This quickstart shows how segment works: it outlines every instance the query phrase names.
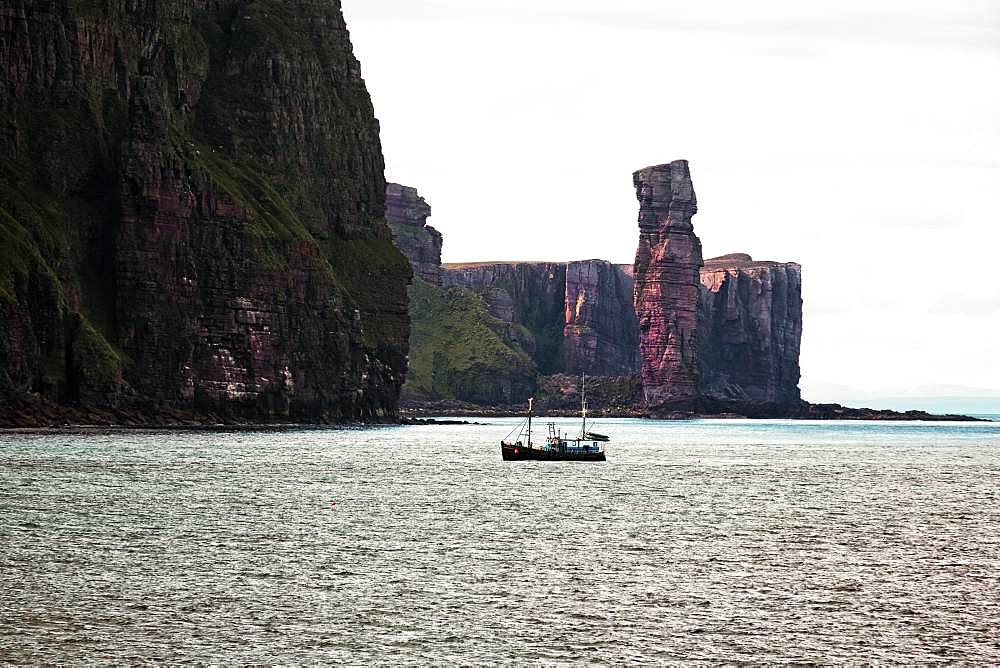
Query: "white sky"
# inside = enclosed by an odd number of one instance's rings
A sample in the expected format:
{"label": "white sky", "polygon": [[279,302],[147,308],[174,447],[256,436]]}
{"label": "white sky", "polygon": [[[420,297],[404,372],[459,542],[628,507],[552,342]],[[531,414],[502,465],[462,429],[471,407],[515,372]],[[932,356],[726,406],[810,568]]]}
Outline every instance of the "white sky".
{"label": "white sky", "polygon": [[417,187],[433,207],[432,224],[445,235],[444,261],[605,259],[631,263],[637,242],[637,207],[630,174],[642,166],[683,158],[690,160],[701,211],[694,221],[707,257],[736,251],[804,265],[803,390],[831,382],[873,390],[947,384],[1000,389],[1000,0],[600,0],[343,0],[344,9],[380,121],[388,179]]}

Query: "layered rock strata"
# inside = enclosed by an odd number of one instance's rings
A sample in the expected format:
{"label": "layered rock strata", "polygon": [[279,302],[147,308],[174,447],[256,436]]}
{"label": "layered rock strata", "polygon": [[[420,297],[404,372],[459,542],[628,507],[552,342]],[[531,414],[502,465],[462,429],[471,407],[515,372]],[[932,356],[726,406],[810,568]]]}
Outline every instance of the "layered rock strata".
{"label": "layered rock strata", "polygon": [[693,229],[692,218],[697,212],[697,202],[687,161],[680,160],[671,163],[645,168],[634,173],[633,180],[640,206],[639,221],[640,236],[634,267],[634,304],[639,326],[639,342],[642,380],[647,404],[654,411],[673,404],[693,401],[699,397],[698,317],[701,286],[700,271],[703,263],[701,244]]}
{"label": "layered rock strata", "polygon": [[632,301],[634,290],[631,267],[626,268],[601,260],[589,260],[567,263],[565,295],[565,326],[563,332],[563,372],[570,374],[588,373],[594,375],[614,376],[636,372],[639,366],[638,325]]}
{"label": "layered rock strata", "polygon": [[602,260],[586,260],[566,263],[481,263],[445,265],[444,284],[472,289],[485,297],[491,313],[497,318],[523,327],[530,336],[521,341],[543,374],[562,373],[612,376],[633,373],[638,369],[638,331],[632,302],[633,286],[630,271]]}
{"label": "layered rock strata", "polygon": [[482,405],[504,405],[522,401],[531,395],[536,384],[537,368],[521,343],[531,337],[524,328],[497,318],[489,312],[485,299],[475,291],[454,287],[440,287],[418,279],[409,289],[412,321],[410,366],[403,392],[403,401],[407,403],[448,400],[454,400]]}
{"label": "layered rock strata", "polygon": [[[630,411],[648,410],[655,415],[694,414],[703,411],[733,412],[742,407],[767,412],[766,406],[793,406],[800,402],[798,357],[802,326],[801,269],[796,263],[756,262],[748,255],[728,255],[704,262],[692,222],[697,204],[687,163],[681,161],[637,171],[634,178],[640,205],[640,241],[635,265],[614,265],[602,260],[571,262],[492,262],[443,265],[440,294],[422,290],[414,301],[413,378],[408,399],[466,402],[482,405],[515,404],[532,393],[550,409],[567,407],[551,397],[571,394],[543,392],[543,388],[585,372],[609,387],[639,387],[635,377],[641,371],[643,398],[631,404]],[[411,205],[399,215],[420,223],[426,210]]]}
{"label": "layered rock strata", "polygon": [[512,324],[512,338],[532,358],[541,374],[558,373],[563,367],[566,304],[565,300],[567,268],[566,263],[538,262],[534,263],[491,263],[445,264],[442,278],[445,285],[472,290],[484,298],[491,314],[502,321]]}
{"label": "layered rock strata", "polygon": [[441,233],[427,223],[427,218],[431,216],[431,207],[415,188],[389,183],[386,192],[386,218],[392,232],[394,244],[406,255],[416,276],[435,285],[441,285],[441,255],[443,240]]}
{"label": "layered rock strata", "polygon": [[800,376],[799,359],[802,324],[801,267],[796,263],[756,262],[749,255],[735,254],[707,260],[701,272],[701,293],[698,342],[701,394],[714,399],[742,402],[771,403],[786,405],[797,404],[801,399],[798,385]]}
{"label": "layered rock strata", "polygon": [[385,186],[378,127],[338,2],[327,0],[138,0],[131,3],[0,0],[0,66],[7,76],[0,88],[0,152],[5,156],[0,175],[0,392],[9,398],[82,407],[172,409],[252,419],[339,420],[393,418],[405,373],[409,324],[405,289],[412,272],[384,224]]}

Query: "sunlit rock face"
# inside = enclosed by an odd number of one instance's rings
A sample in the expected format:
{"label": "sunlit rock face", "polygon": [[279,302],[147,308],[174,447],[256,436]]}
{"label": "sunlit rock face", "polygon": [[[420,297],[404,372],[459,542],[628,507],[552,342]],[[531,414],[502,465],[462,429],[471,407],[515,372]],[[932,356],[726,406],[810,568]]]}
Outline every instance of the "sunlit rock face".
{"label": "sunlit rock face", "polygon": [[744,254],[732,254],[703,261],[701,247],[691,222],[698,206],[687,161],[678,161],[637,171],[633,179],[640,204],[640,239],[634,269],[636,314],[638,318],[641,371],[647,405],[652,414],[677,408],[699,410],[706,400],[722,401],[728,405],[751,404],[795,405],[799,403],[799,356],[802,331],[801,267],[795,263],[759,262]]}
{"label": "sunlit rock face", "polygon": [[639,327],[639,344],[642,378],[647,405],[652,411],[673,404],[695,400],[699,395],[698,330],[699,299],[701,290],[700,271],[703,264],[701,244],[693,229],[692,218],[697,212],[697,202],[687,161],[680,160],[647,168],[634,172],[633,180],[640,206],[639,221],[640,236],[634,267],[634,304]]}
{"label": "sunlit rock face", "polygon": [[415,188],[388,182],[386,190],[386,219],[392,231],[393,240],[398,249],[406,255],[416,276],[435,285],[441,285],[441,254],[443,243],[443,237],[439,231],[427,224],[427,218],[431,216],[431,207]]}
{"label": "sunlit rock face", "polygon": [[[436,394],[480,402],[522,400],[537,386],[561,389],[553,394],[567,395],[581,374],[604,377],[608,387],[637,388],[640,374],[644,392],[615,391],[613,403],[630,396],[629,409],[658,416],[734,411],[753,406],[755,414],[788,414],[777,409],[798,404],[799,348],[802,326],[801,269],[796,263],[756,262],[748,255],[736,254],[705,261],[692,222],[697,203],[687,162],[679,161],[638,171],[634,177],[640,208],[640,241],[634,265],[617,265],[598,259],[569,262],[481,262],[446,264],[441,269],[441,302],[452,306],[433,318],[421,299],[413,310],[420,324],[413,338],[414,360],[428,360],[450,346],[459,351],[445,366],[462,370],[446,381],[440,372],[434,382],[422,380],[423,397]],[[387,208],[394,226],[420,230],[430,210],[414,190],[390,185]],[[487,322],[494,344],[468,334],[470,317]],[[519,373],[504,391],[493,390],[515,368]],[[455,287],[467,291],[459,300]],[[464,331],[467,342],[454,340]]]}
{"label": "sunlit rock face", "polygon": [[638,327],[633,306],[634,287],[630,267],[626,269],[603,260],[569,262],[566,270],[563,345],[564,373],[582,373],[612,376],[634,373],[638,368]]}
{"label": "sunlit rock face", "polygon": [[701,392],[705,396],[720,400],[794,404],[800,401],[799,380],[800,376],[799,359],[802,326],[801,267],[796,263],[756,262],[746,254],[734,254],[707,260],[701,272],[701,292],[698,351],[701,369]]}

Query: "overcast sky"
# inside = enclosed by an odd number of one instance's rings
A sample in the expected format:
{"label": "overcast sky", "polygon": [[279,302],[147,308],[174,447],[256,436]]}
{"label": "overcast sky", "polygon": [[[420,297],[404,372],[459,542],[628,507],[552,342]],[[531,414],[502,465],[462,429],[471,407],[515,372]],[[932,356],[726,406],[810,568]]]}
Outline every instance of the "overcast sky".
{"label": "overcast sky", "polygon": [[707,257],[733,252],[803,264],[805,316],[802,362],[805,397],[830,382],[876,391],[944,384],[999,388],[1000,379],[1000,0],[621,0],[342,0],[356,49],[381,124],[388,179],[417,187],[433,207],[432,224],[445,235],[444,261],[605,259],[631,263],[637,242],[637,207],[630,174],[640,167],[685,157],[691,164],[700,210],[694,221]]}

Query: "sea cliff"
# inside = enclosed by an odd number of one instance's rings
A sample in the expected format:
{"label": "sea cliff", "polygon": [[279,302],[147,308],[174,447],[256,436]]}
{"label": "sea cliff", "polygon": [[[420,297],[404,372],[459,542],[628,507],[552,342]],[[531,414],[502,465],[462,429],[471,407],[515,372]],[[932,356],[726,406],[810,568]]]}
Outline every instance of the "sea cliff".
{"label": "sea cliff", "polygon": [[393,245],[385,217],[385,184],[378,126],[338,2],[328,0],[136,0],[132,1],[0,0],[0,64],[5,74],[0,97],[0,151],[5,155],[0,181],[0,388],[7,416],[60,415],[60,406],[113,421],[118,414],[212,419],[325,421],[394,419],[405,374],[409,327],[406,290],[412,269]]}
{"label": "sea cliff", "polygon": [[722,402],[727,413],[740,404],[797,405],[799,344],[802,328],[801,269],[794,263],[754,262],[749,255],[738,254],[703,260],[692,220],[698,207],[688,163],[678,161],[636,172],[634,182],[640,205],[640,239],[635,265],[617,265],[598,259],[569,262],[488,262],[435,264],[441,253],[441,234],[426,224],[431,206],[411,187],[389,184],[387,194],[396,244],[407,255],[419,279],[410,293],[414,324],[411,340],[411,372],[403,397],[408,405],[436,403],[444,410],[462,409],[463,405],[513,406],[532,396],[547,410],[566,410],[579,399],[578,378],[584,373],[592,378],[594,407],[629,414],[698,411],[707,401]]}
{"label": "sea cliff", "polygon": [[714,399],[795,405],[801,400],[798,384],[800,376],[799,359],[802,326],[801,267],[796,263],[756,262],[747,254],[734,254],[706,260],[700,273],[701,285],[699,325],[700,394]]}
{"label": "sea cliff", "polygon": [[432,208],[412,187],[388,184],[389,219],[397,246],[409,259],[416,276],[409,293],[412,319],[410,371],[402,396],[406,405],[438,406],[444,412],[467,405],[490,406],[517,405],[535,395],[540,405],[555,409],[569,402],[579,402],[576,378],[584,372],[592,376],[597,395],[621,408],[635,406],[638,399],[638,329],[633,308],[632,268],[595,259],[576,262],[494,262],[433,265],[441,250],[441,235],[426,223]]}
{"label": "sea cliff", "polygon": [[441,233],[427,223],[427,219],[432,215],[432,209],[425,199],[419,195],[417,189],[389,182],[386,192],[386,218],[393,236],[393,242],[408,259],[416,276],[430,283],[437,285],[441,285],[441,254],[443,239]]}
{"label": "sea cliff", "polygon": [[688,162],[681,160],[636,171],[633,178],[639,204],[639,241],[634,268],[636,311],[639,317],[642,378],[647,408],[653,416],[681,412],[737,412],[749,410],[791,413],[800,407],[799,357],[802,328],[802,276],[799,264],[764,261],[756,263],[750,255],[739,253],[703,260],[700,241],[695,233],[693,218],[697,211],[697,201]]}
{"label": "sea cliff", "polygon": [[639,170],[632,176],[640,206],[639,219],[639,242],[634,266],[635,310],[638,320],[642,379],[647,405],[654,410],[695,400],[700,396],[698,323],[700,291],[700,271],[703,264],[701,242],[694,232],[692,218],[697,212],[697,202],[687,161],[679,161]]}
{"label": "sea cliff", "polygon": [[427,266],[441,253],[440,235],[425,223],[431,209],[414,188],[390,184],[388,195],[396,241],[418,273],[410,292],[412,322],[410,373],[403,391],[403,407],[408,415],[522,415],[527,397],[534,397],[538,413],[552,416],[578,414],[582,390],[581,375],[588,374],[588,403],[593,414],[607,416],[650,416],[662,418],[725,417],[884,420],[969,419],[964,417],[849,408],[834,404],[810,405],[799,398],[799,355],[802,332],[802,272],[798,263],[754,260],[750,255],[739,253],[703,260],[693,223],[697,202],[688,162],[677,161],[636,171],[633,180],[640,205],[640,240],[634,265],[617,265],[598,259],[570,262],[472,262]]}

